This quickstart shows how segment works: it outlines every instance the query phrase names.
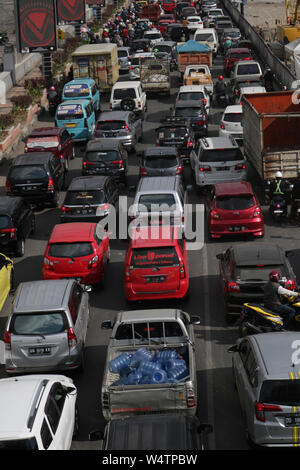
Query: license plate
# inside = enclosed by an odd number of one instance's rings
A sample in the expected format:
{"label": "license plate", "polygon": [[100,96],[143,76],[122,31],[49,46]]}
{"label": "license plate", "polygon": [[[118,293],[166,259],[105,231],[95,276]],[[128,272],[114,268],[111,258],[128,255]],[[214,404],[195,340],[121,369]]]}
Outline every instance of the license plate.
{"label": "license plate", "polygon": [[146,277],[146,283],[157,283],[164,282],[165,280],[165,276],[155,276],[153,277]]}
{"label": "license plate", "polygon": [[51,353],[51,347],[32,347],[34,348],[29,348],[29,355],[50,355]]}
{"label": "license plate", "polygon": [[281,210],[274,210],[274,214],[281,214],[284,212]]}
{"label": "license plate", "polygon": [[217,167],[216,170],[219,171],[227,171],[231,168],[227,167]]}
{"label": "license plate", "polygon": [[74,123],[70,124],[66,124],[65,126],[68,128],[72,128],[76,127],[76,124]]}
{"label": "license plate", "polygon": [[82,212],[82,214],[87,214],[88,211],[85,209],[83,209]]}
{"label": "license plate", "polygon": [[232,226],[234,227],[229,227],[229,230],[232,231],[236,232],[241,231],[247,230],[246,229],[246,227],[244,226]]}
{"label": "license plate", "polygon": [[24,192],[25,191],[27,191],[31,190],[36,189],[36,186],[25,186],[27,187],[23,187]]}
{"label": "license plate", "polygon": [[300,426],[300,413],[295,413],[295,414],[288,416],[285,417],[285,426],[288,427],[296,426]]}

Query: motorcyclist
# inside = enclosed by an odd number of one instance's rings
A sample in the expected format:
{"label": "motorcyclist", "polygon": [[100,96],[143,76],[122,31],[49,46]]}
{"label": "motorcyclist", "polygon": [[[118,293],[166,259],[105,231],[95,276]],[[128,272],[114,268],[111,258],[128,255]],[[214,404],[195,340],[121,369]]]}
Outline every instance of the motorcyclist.
{"label": "motorcyclist", "polygon": [[270,199],[273,199],[279,196],[286,200],[287,203],[288,201],[288,192],[289,188],[287,184],[283,179],[282,177],[282,173],[278,170],[275,175],[275,180],[273,180],[270,184]]}
{"label": "motorcyclist", "polygon": [[59,94],[56,89],[55,86],[52,85],[48,91],[48,101],[53,103],[57,106],[59,104],[60,98],[59,99]]}
{"label": "motorcyclist", "polygon": [[264,303],[265,307],[282,316],[283,318],[284,327],[288,328],[295,316],[295,309],[288,305],[282,304],[280,296],[285,295],[289,297],[297,295],[298,297],[298,293],[283,287],[278,283],[281,277],[280,273],[276,270],[274,270],[269,273],[269,281],[265,284],[264,289]]}
{"label": "motorcyclist", "polygon": [[224,43],[224,51],[226,54],[227,50],[229,50],[232,46],[232,39],[229,37],[227,37]]}
{"label": "motorcyclist", "polygon": [[218,80],[215,85],[214,89],[215,95],[215,99],[218,100],[220,96],[226,94],[226,86],[223,80],[223,76],[221,75],[219,75]]}

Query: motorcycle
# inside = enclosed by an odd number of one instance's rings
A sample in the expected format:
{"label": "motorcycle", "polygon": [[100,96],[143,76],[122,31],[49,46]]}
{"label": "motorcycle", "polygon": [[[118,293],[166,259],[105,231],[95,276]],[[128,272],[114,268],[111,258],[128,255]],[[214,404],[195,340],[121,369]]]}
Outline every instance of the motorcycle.
{"label": "motorcycle", "polygon": [[47,97],[49,105],[49,113],[52,117],[55,115],[57,107],[60,101],[57,91],[51,90],[50,89],[47,93]]}
{"label": "motorcycle", "polygon": [[286,198],[285,198],[281,196],[273,196],[270,202],[269,210],[272,217],[274,221],[280,221],[285,218],[287,217],[288,209]]}

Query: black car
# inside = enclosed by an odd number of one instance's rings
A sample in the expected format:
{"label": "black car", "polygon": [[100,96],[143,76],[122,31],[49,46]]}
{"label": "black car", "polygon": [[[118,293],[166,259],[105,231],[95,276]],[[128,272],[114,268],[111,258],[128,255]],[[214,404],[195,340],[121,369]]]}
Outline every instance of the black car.
{"label": "black car", "polygon": [[147,149],[141,154],[140,161],[140,177],[163,176],[170,176],[183,175],[182,171],[182,167],[178,153],[177,147],[157,147],[159,146]]}
{"label": "black car", "polygon": [[196,142],[195,135],[192,127],[190,121],[180,117],[169,117],[161,121],[161,125],[155,129],[157,138],[156,139],[156,145],[163,146],[175,146],[178,150],[181,160],[184,165],[188,165],[190,162],[189,156],[191,151],[194,147]]}
{"label": "black car", "polygon": [[38,205],[42,205],[49,202],[52,206],[56,207],[58,203],[59,191],[63,188],[65,180],[65,170],[59,157],[50,152],[36,152],[19,155],[14,159],[9,169],[6,181],[6,193],[10,196],[19,196],[33,204]]}
{"label": "black car", "polygon": [[174,23],[168,25],[167,30],[165,35],[167,40],[177,42],[188,41],[190,36],[190,33],[188,28],[183,26],[181,23]]}
{"label": "black car", "polygon": [[178,2],[176,5],[175,14],[177,19],[180,21],[183,8],[185,8],[190,7],[190,3],[189,1],[187,2]]}
{"label": "black car", "polygon": [[119,193],[118,188],[113,178],[109,176],[82,176],[73,179],[67,190],[63,204],[61,208],[61,223],[72,222],[96,222],[109,215],[110,206],[114,206],[117,210],[118,206],[118,199]]}
{"label": "black car", "polygon": [[176,70],[177,68],[177,43],[173,41],[160,41],[159,43],[155,44],[154,49],[155,53],[157,52],[164,55],[168,58],[170,65],[170,70]]}
{"label": "black car", "polygon": [[138,52],[149,52],[150,50],[150,39],[144,38],[140,38],[142,39],[136,39],[132,41],[131,40],[130,49],[130,55],[131,55]]}
{"label": "black car", "polygon": [[115,139],[103,138],[105,139],[95,139],[88,142],[82,164],[82,175],[105,175],[112,176],[116,181],[124,183],[126,186],[127,182],[128,160],[128,155],[126,150],[121,142]]}
{"label": "black car", "polygon": [[273,270],[278,270],[282,276],[281,281],[286,288],[290,289],[296,286],[296,277],[287,256],[277,244],[263,243],[254,243],[252,244],[238,244],[228,248],[225,252],[218,254],[220,274],[221,290],[223,294],[226,307],[226,315],[229,320],[233,315],[240,314],[242,305],[247,302],[263,302],[263,292],[264,286],[269,279],[269,273]]}
{"label": "black car", "polygon": [[197,102],[194,100],[187,100],[183,101],[177,101],[174,108],[173,112],[173,116],[187,119],[190,122],[196,138],[204,137],[208,136],[208,122],[207,112],[204,103],[199,101]]}
{"label": "black car", "polygon": [[35,216],[27,202],[26,202],[20,197],[0,196],[0,251],[18,256],[23,256],[25,252],[25,239],[35,231]]}

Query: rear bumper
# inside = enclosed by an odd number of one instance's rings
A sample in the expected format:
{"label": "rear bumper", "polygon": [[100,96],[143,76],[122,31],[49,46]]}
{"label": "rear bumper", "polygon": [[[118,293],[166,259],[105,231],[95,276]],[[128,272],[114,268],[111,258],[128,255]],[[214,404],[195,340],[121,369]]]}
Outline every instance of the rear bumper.
{"label": "rear bumper", "polygon": [[42,270],[42,280],[56,280],[70,278],[79,278],[81,283],[90,285],[91,284],[96,284],[101,282],[102,278],[101,274],[100,265],[98,265],[95,269],[91,269],[84,272],[74,272],[73,274],[69,273],[57,273],[50,270],[45,269],[43,265]]}
{"label": "rear bumper", "polygon": [[[222,236],[243,235],[252,234],[256,236],[262,236],[264,232],[264,224],[262,220],[256,221],[249,221],[249,219],[244,219],[237,221],[226,221],[226,224],[215,223],[215,222],[209,224],[210,233],[212,238],[219,238]],[[244,229],[240,230],[235,229],[235,227],[240,228],[245,227]]]}
{"label": "rear bumper", "polygon": [[130,282],[125,282],[124,286],[125,288],[125,296],[127,301],[151,300],[168,299],[179,299],[184,298],[187,294],[189,286],[189,279],[185,279],[180,281],[180,286],[178,290],[174,291],[164,291],[160,292],[156,289],[158,289],[158,284],[155,284],[153,287],[154,292],[136,292],[132,283]]}
{"label": "rear bumper", "polygon": [[201,172],[197,172],[195,176],[196,176],[196,184],[201,187],[210,186],[220,183],[235,182],[239,182],[246,181],[246,171],[240,171],[235,174],[230,173],[228,176],[210,177],[205,177],[205,175]]}

